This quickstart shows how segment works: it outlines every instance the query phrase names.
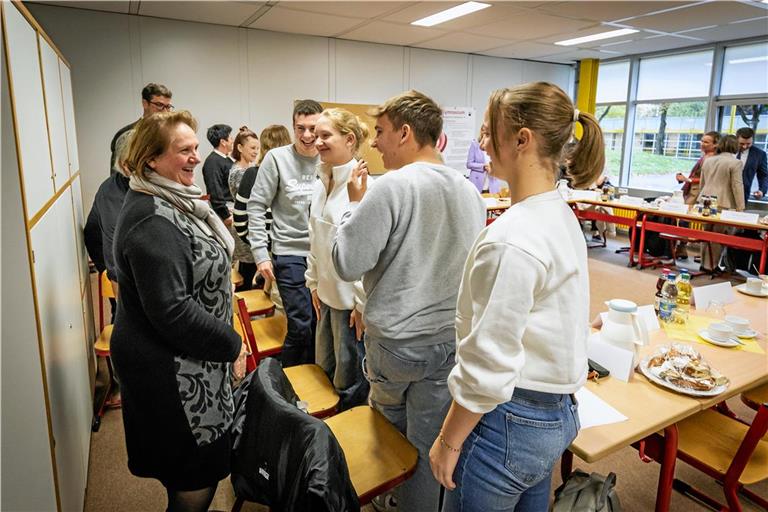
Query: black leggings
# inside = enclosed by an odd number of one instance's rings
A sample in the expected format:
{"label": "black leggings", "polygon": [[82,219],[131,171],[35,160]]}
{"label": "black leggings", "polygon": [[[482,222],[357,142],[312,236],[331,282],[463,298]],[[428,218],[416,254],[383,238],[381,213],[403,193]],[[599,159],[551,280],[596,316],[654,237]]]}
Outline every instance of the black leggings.
{"label": "black leggings", "polygon": [[176,491],[166,487],[168,502],[167,512],[207,512],[216,492],[217,486],[189,491]]}

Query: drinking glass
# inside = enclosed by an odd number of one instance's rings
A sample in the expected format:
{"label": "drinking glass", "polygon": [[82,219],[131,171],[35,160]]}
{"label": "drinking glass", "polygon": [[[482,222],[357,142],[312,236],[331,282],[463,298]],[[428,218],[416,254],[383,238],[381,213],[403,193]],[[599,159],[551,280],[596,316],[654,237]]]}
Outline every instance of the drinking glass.
{"label": "drinking glass", "polygon": [[710,317],[715,319],[720,320],[724,319],[726,312],[725,307],[723,303],[718,301],[710,301],[705,311],[705,314]]}

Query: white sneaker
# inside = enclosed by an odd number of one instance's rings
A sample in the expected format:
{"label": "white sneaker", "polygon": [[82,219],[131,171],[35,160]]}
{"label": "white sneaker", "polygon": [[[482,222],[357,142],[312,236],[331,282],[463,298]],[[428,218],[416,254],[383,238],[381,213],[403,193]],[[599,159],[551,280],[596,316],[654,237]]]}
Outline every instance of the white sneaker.
{"label": "white sneaker", "polygon": [[397,512],[397,502],[394,493],[386,493],[375,497],[370,503],[377,512]]}

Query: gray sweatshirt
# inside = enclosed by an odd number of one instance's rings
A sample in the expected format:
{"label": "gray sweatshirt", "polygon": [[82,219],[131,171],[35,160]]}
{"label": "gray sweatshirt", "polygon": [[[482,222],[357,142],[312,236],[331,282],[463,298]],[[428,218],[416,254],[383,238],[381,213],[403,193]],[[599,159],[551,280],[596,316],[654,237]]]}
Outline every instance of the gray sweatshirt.
{"label": "gray sweatshirt", "polygon": [[266,212],[269,207],[272,212],[272,252],[277,255],[307,256],[309,252],[308,213],[316,177],[317,156],[313,158],[301,156],[292,144],[270,150],[261,163],[247,206],[248,220],[248,237],[256,264],[270,259],[267,246]]}
{"label": "gray sweatshirt", "polygon": [[485,225],[486,209],[482,197],[460,172],[439,164],[416,162],[378,178],[375,187],[368,191],[361,202],[350,205],[351,210],[344,215],[333,244],[333,263],[340,277],[348,282],[362,278],[368,300],[364,315],[367,337],[378,342],[400,346],[426,346],[455,340],[454,328],[458,290],[465,261],[476,237]]}

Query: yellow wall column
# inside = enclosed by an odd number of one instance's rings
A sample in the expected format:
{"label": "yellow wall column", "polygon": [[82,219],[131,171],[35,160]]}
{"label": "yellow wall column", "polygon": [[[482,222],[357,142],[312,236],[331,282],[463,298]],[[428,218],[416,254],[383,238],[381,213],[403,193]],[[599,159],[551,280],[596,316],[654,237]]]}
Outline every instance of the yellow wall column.
{"label": "yellow wall column", "polygon": [[[596,107],[597,81],[598,77],[599,59],[586,59],[580,61],[579,70],[579,80],[577,94],[576,108],[583,112],[595,113]],[[576,124],[575,133],[576,138],[580,139],[583,132],[580,124]]]}

